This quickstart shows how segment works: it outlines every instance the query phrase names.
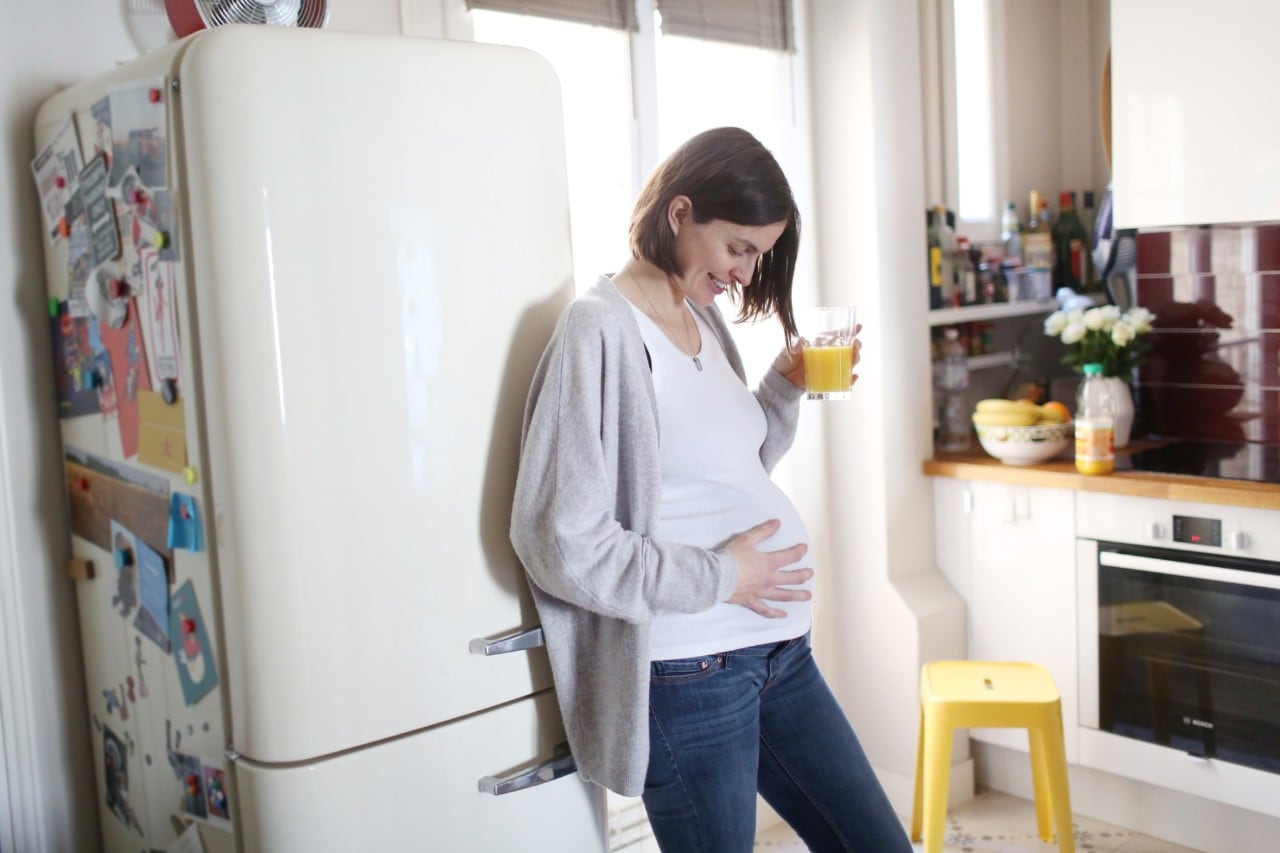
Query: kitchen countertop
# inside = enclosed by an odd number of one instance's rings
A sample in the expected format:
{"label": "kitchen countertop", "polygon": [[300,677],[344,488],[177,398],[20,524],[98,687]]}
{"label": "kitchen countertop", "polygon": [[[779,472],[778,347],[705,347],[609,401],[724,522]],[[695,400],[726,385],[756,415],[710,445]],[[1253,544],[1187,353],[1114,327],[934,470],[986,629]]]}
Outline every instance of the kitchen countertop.
{"label": "kitchen countertop", "polygon": [[[1161,474],[1148,472],[1119,470],[1106,475],[1085,475],[1077,472],[1069,450],[1044,464],[1025,466],[1008,465],[984,453],[979,446],[962,453],[940,453],[922,463],[925,475],[970,480],[980,480],[1020,485],[1108,493],[1150,498],[1280,510],[1280,483],[1263,483],[1241,480]],[[1154,446],[1148,442],[1136,442],[1116,452],[1118,457]]]}

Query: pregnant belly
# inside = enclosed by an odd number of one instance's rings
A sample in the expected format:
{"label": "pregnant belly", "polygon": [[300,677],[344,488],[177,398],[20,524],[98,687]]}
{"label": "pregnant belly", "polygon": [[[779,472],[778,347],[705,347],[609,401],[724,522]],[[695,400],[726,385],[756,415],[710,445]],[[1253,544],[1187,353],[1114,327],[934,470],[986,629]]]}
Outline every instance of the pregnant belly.
{"label": "pregnant belly", "polygon": [[[711,548],[723,545],[731,538],[771,519],[780,520],[780,527],[774,534],[756,545],[760,551],[772,551],[784,549],[799,543],[809,544],[809,534],[795,507],[787,496],[766,476],[752,482],[706,486],[682,493],[678,490],[667,490],[671,493],[664,496],[663,511],[658,533],[658,538]],[[789,563],[787,567],[810,566],[807,554]]]}

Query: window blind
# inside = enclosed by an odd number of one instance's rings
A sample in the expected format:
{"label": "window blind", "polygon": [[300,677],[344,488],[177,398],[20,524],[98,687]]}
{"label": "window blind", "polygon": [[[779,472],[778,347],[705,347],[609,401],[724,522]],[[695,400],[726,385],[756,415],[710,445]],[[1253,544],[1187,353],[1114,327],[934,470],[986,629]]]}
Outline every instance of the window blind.
{"label": "window blind", "polygon": [[794,51],[792,11],[790,0],[653,0],[661,15],[661,29],[664,34],[728,42],[787,51]]}
{"label": "window blind", "polygon": [[468,9],[478,9],[544,17],[579,23],[635,31],[637,27],[633,0],[467,0]]}

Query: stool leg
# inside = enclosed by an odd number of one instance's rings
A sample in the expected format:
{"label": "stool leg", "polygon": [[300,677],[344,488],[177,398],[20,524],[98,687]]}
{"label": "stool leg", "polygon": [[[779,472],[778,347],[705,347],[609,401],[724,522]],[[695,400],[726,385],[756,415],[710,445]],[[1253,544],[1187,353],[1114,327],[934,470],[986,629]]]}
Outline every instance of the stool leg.
{"label": "stool leg", "polygon": [[942,853],[945,827],[949,780],[951,747],[953,734],[949,718],[944,711],[935,708],[924,716],[924,750],[922,807],[923,811],[923,831],[922,836],[924,853]]}
{"label": "stool leg", "polygon": [[1053,810],[1060,853],[1074,853],[1074,834],[1069,792],[1069,782],[1063,735],[1063,728],[1060,702],[1054,702],[1050,711],[1048,725],[1043,734],[1043,753],[1045,758],[1049,792]]}
{"label": "stool leg", "polygon": [[919,719],[912,816],[910,834],[910,840],[914,842],[921,840],[922,820],[922,808],[923,774],[925,741],[924,716],[923,707],[921,709]]}
{"label": "stool leg", "polygon": [[1047,843],[1053,843],[1053,832],[1051,786],[1045,743],[1047,736],[1039,724],[1029,725],[1027,730],[1029,741],[1034,801],[1038,834],[1041,840]]}

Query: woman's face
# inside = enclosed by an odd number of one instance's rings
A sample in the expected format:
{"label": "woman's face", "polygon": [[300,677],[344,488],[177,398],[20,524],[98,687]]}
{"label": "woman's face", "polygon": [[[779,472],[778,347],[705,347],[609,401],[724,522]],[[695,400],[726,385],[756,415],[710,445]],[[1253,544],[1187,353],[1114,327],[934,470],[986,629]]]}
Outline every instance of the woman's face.
{"label": "woman's face", "polygon": [[732,284],[750,285],[759,256],[771,249],[786,228],[786,222],[778,222],[761,226],[740,225],[722,220],[713,220],[703,223],[694,222],[689,206],[678,206],[677,201],[673,203],[669,219],[676,236],[676,256],[681,272],[679,284],[686,297],[696,305],[708,306]]}

